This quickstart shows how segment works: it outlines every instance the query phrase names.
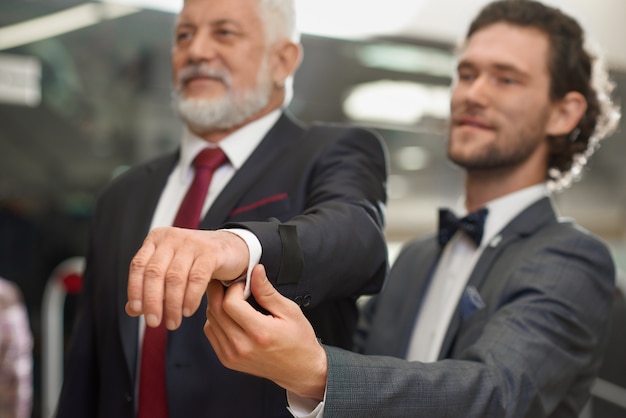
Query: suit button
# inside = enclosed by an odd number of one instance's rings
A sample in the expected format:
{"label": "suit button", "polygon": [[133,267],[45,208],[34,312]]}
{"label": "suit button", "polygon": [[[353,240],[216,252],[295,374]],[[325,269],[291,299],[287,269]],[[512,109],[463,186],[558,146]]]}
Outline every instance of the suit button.
{"label": "suit button", "polygon": [[294,301],[298,306],[302,306],[303,302],[303,298],[300,296],[296,296],[294,300]]}
{"label": "suit button", "polygon": [[131,403],[133,400],[132,396],[127,392],[125,395],[125,399],[127,403]]}
{"label": "suit button", "polygon": [[304,296],[302,306],[306,308],[307,307],[310,305],[311,297],[311,295],[308,295],[308,294]]}

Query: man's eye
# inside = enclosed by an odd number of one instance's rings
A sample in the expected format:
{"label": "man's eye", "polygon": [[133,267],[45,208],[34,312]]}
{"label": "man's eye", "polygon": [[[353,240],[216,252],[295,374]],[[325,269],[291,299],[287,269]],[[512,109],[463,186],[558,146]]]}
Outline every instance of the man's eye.
{"label": "man's eye", "polygon": [[217,36],[226,37],[234,35],[234,33],[232,30],[226,29],[220,29],[216,31]]}
{"label": "man's eye", "polygon": [[509,85],[516,84],[517,82],[517,80],[513,78],[509,77],[499,77],[498,80],[498,82],[505,85]]}
{"label": "man's eye", "polygon": [[191,38],[191,33],[189,32],[180,32],[176,34],[176,41],[183,41]]}

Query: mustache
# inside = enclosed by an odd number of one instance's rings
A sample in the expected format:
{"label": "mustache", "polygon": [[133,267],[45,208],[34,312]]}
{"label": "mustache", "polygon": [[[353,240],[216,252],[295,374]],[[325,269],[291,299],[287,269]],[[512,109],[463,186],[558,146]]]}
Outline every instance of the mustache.
{"label": "mustache", "polygon": [[180,70],[177,76],[177,89],[179,89],[192,78],[203,77],[215,79],[224,83],[227,87],[231,87],[231,80],[230,73],[223,69],[213,68],[204,63],[198,64],[189,64]]}
{"label": "mustache", "polygon": [[451,108],[449,119],[450,123],[454,123],[462,119],[467,118],[477,118],[484,119],[485,115],[484,111],[474,106],[470,105],[460,105],[455,107]]}

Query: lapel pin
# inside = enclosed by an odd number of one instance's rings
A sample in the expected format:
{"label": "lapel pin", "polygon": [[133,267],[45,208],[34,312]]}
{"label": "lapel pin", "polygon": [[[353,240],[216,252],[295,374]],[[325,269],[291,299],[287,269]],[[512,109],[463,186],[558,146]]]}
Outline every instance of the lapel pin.
{"label": "lapel pin", "polygon": [[501,235],[497,235],[490,241],[489,246],[493,248],[494,248],[499,245],[499,244],[502,240],[502,236]]}

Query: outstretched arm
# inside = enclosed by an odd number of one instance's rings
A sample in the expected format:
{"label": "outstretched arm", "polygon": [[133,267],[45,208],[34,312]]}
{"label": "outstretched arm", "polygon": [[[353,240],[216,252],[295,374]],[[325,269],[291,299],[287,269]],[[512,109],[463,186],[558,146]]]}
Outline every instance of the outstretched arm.
{"label": "outstretched arm", "polygon": [[[320,127],[310,130],[311,134],[295,141],[280,152],[273,151],[268,143],[254,152],[268,155],[241,168],[238,183],[233,180],[232,190],[255,191],[232,202],[232,211],[222,219],[220,227],[230,230],[200,231],[169,227],[153,229],[129,265],[127,313],[132,316],[145,315],[148,326],[157,326],[163,318],[168,329],[177,329],[184,316],[191,316],[200,305],[209,279],[228,280],[237,279],[248,270],[249,264],[263,263],[271,281],[283,295],[295,300],[299,297],[307,311],[327,302],[342,304],[363,293],[374,293],[379,290],[386,274],[387,260],[383,229],[383,205],[385,201],[386,155],[383,143],[377,135],[359,128]],[[255,206],[272,194],[277,192],[283,200]],[[262,163],[265,168],[261,180],[251,167]],[[259,255],[254,255],[248,241],[254,241],[259,247]],[[334,331],[317,329],[327,341]],[[285,159],[282,155],[289,155],[290,164],[277,164]],[[242,239],[243,231],[251,235],[253,239]],[[243,178],[252,177],[242,187]]]}
{"label": "outstretched arm", "polygon": [[321,400],[324,395],[327,373],[327,362],[325,350],[318,342],[312,327],[296,304],[276,291],[267,278],[263,266],[257,265],[252,273],[251,290],[258,304],[270,313],[264,314],[258,311],[245,300],[243,283],[237,283],[226,289],[219,281],[210,281],[207,290],[208,301],[207,320],[204,331],[221,362],[228,368],[269,379],[284,388],[302,397]]}

